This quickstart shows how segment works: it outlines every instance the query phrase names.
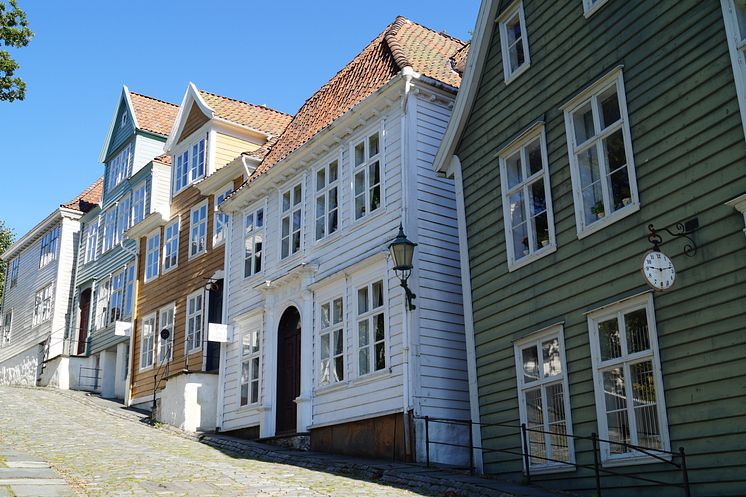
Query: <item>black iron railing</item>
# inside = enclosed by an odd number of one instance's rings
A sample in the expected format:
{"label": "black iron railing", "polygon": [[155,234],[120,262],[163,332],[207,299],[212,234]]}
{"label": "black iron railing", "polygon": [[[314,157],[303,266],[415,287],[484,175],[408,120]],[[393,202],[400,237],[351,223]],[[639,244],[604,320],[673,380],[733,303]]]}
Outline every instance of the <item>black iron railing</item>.
{"label": "black iron railing", "polygon": [[[425,426],[426,465],[431,467],[430,448],[431,444],[469,449],[469,472],[474,474],[474,453],[476,449],[484,453],[500,453],[514,455],[522,459],[527,483],[532,482],[532,460],[539,460],[548,463],[592,470],[594,475],[596,497],[602,497],[603,483],[602,476],[609,475],[633,480],[657,486],[678,488],[682,490],[684,497],[691,497],[685,450],[682,446],[675,452],[666,450],[599,438],[595,432],[587,436],[554,431],[548,431],[527,427],[525,423],[519,425],[507,423],[476,423],[469,420],[461,420],[423,416],[414,418],[424,420]],[[616,471],[601,464],[601,447],[603,443],[620,447],[625,451],[632,450],[671,466],[681,474],[681,482],[666,482],[643,476]],[[579,440],[590,441],[593,449],[593,464],[580,464],[571,460],[552,458],[530,452],[529,433],[536,433]],[[473,431],[474,427],[499,427],[519,430],[522,446],[520,450],[491,448],[475,446],[473,442]],[[451,441],[435,441],[430,438],[430,423],[436,423],[467,426],[469,432],[468,445]]]}

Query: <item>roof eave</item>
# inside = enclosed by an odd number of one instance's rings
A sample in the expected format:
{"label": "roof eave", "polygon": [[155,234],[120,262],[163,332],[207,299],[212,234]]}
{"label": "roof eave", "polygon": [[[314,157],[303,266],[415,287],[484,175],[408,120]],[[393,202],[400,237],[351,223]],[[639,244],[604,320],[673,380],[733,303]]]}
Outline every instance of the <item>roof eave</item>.
{"label": "roof eave", "polygon": [[80,218],[83,213],[79,211],[63,207],[59,207],[25,234],[5,251],[0,257],[4,261],[8,261],[21,251],[31,244],[37,239],[53,225],[64,217],[75,219]]}

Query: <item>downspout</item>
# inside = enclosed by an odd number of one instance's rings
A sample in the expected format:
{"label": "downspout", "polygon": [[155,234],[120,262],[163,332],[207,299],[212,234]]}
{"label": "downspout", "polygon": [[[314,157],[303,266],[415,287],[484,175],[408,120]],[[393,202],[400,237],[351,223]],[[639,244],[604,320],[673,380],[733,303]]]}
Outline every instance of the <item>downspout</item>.
{"label": "downspout", "polygon": [[[224,274],[222,314],[221,319],[222,323],[228,325],[227,320],[231,291],[230,292],[231,281],[230,260],[231,262],[233,226],[234,218],[232,214],[226,213],[230,216],[226,228],[224,244]],[[225,376],[224,372],[226,357],[226,348],[227,344],[221,342],[219,346],[220,348],[220,355],[218,371],[217,413],[216,414],[216,431],[221,431],[224,419],[224,382]]]}
{"label": "downspout", "polygon": [[135,268],[135,280],[132,287],[135,291],[133,297],[132,312],[130,318],[130,338],[127,369],[127,378],[125,384],[125,394],[124,402],[126,406],[130,406],[131,384],[134,368],[134,327],[137,309],[137,294],[139,290],[137,274],[138,274],[139,244],[139,238],[135,241],[135,247],[131,250],[124,246],[124,242],[131,239],[125,236],[123,240],[120,240],[119,247],[125,252],[133,256]]}
{"label": "downspout", "polygon": [[[403,303],[402,338],[403,347],[402,351],[403,361],[402,367],[403,385],[403,421],[405,456],[411,456],[416,459],[412,449],[411,426],[409,415],[411,394],[410,389],[410,374],[409,370],[411,349],[410,348],[410,335],[409,330],[411,316],[407,304]],[[409,145],[408,128],[406,124],[407,119],[406,114],[409,94],[412,86],[411,82],[415,72],[411,66],[406,66],[401,70],[404,77],[404,93],[402,97],[401,108],[403,113],[401,125],[402,133],[402,150],[407,151]],[[406,151],[402,156],[401,176],[402,182],[402,221],[402,225],[406,231],[408,227],[407,207],[408,203],[407,192],[408,184],[407,177],[409,164],[404,161],[407,156]],[[386,140],[383,141],[385,148]]]}

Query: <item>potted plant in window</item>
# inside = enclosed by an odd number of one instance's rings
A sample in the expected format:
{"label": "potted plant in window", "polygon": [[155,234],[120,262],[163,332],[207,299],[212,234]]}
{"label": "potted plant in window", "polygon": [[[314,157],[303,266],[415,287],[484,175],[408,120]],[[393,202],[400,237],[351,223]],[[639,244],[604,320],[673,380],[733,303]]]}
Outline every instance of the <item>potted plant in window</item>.
{"label": "potted plant in window", "polygon": [[544,229],[541,233],[540,240],[541,246],[544,247],[548,245],[549,243],[549,234],[548,229]]}
{"label": "potted plant in window", "polygon": [[605,212],[604,208],[603,201],[599,200],[595,205],[590,208],[591,212],[596,215],[597,219],[601,219],[605,216]]}

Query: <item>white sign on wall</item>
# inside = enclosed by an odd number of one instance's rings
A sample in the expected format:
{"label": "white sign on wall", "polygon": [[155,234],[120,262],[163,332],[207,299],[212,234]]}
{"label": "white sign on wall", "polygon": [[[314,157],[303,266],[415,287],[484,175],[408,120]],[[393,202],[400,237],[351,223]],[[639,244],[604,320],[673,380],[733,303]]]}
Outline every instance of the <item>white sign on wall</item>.
{"label": "white sign on wall", "polygon": [[231,343],[233,340],[233,329],[231,325],[226,324],[208,323],[208,341],[226,343]]}

